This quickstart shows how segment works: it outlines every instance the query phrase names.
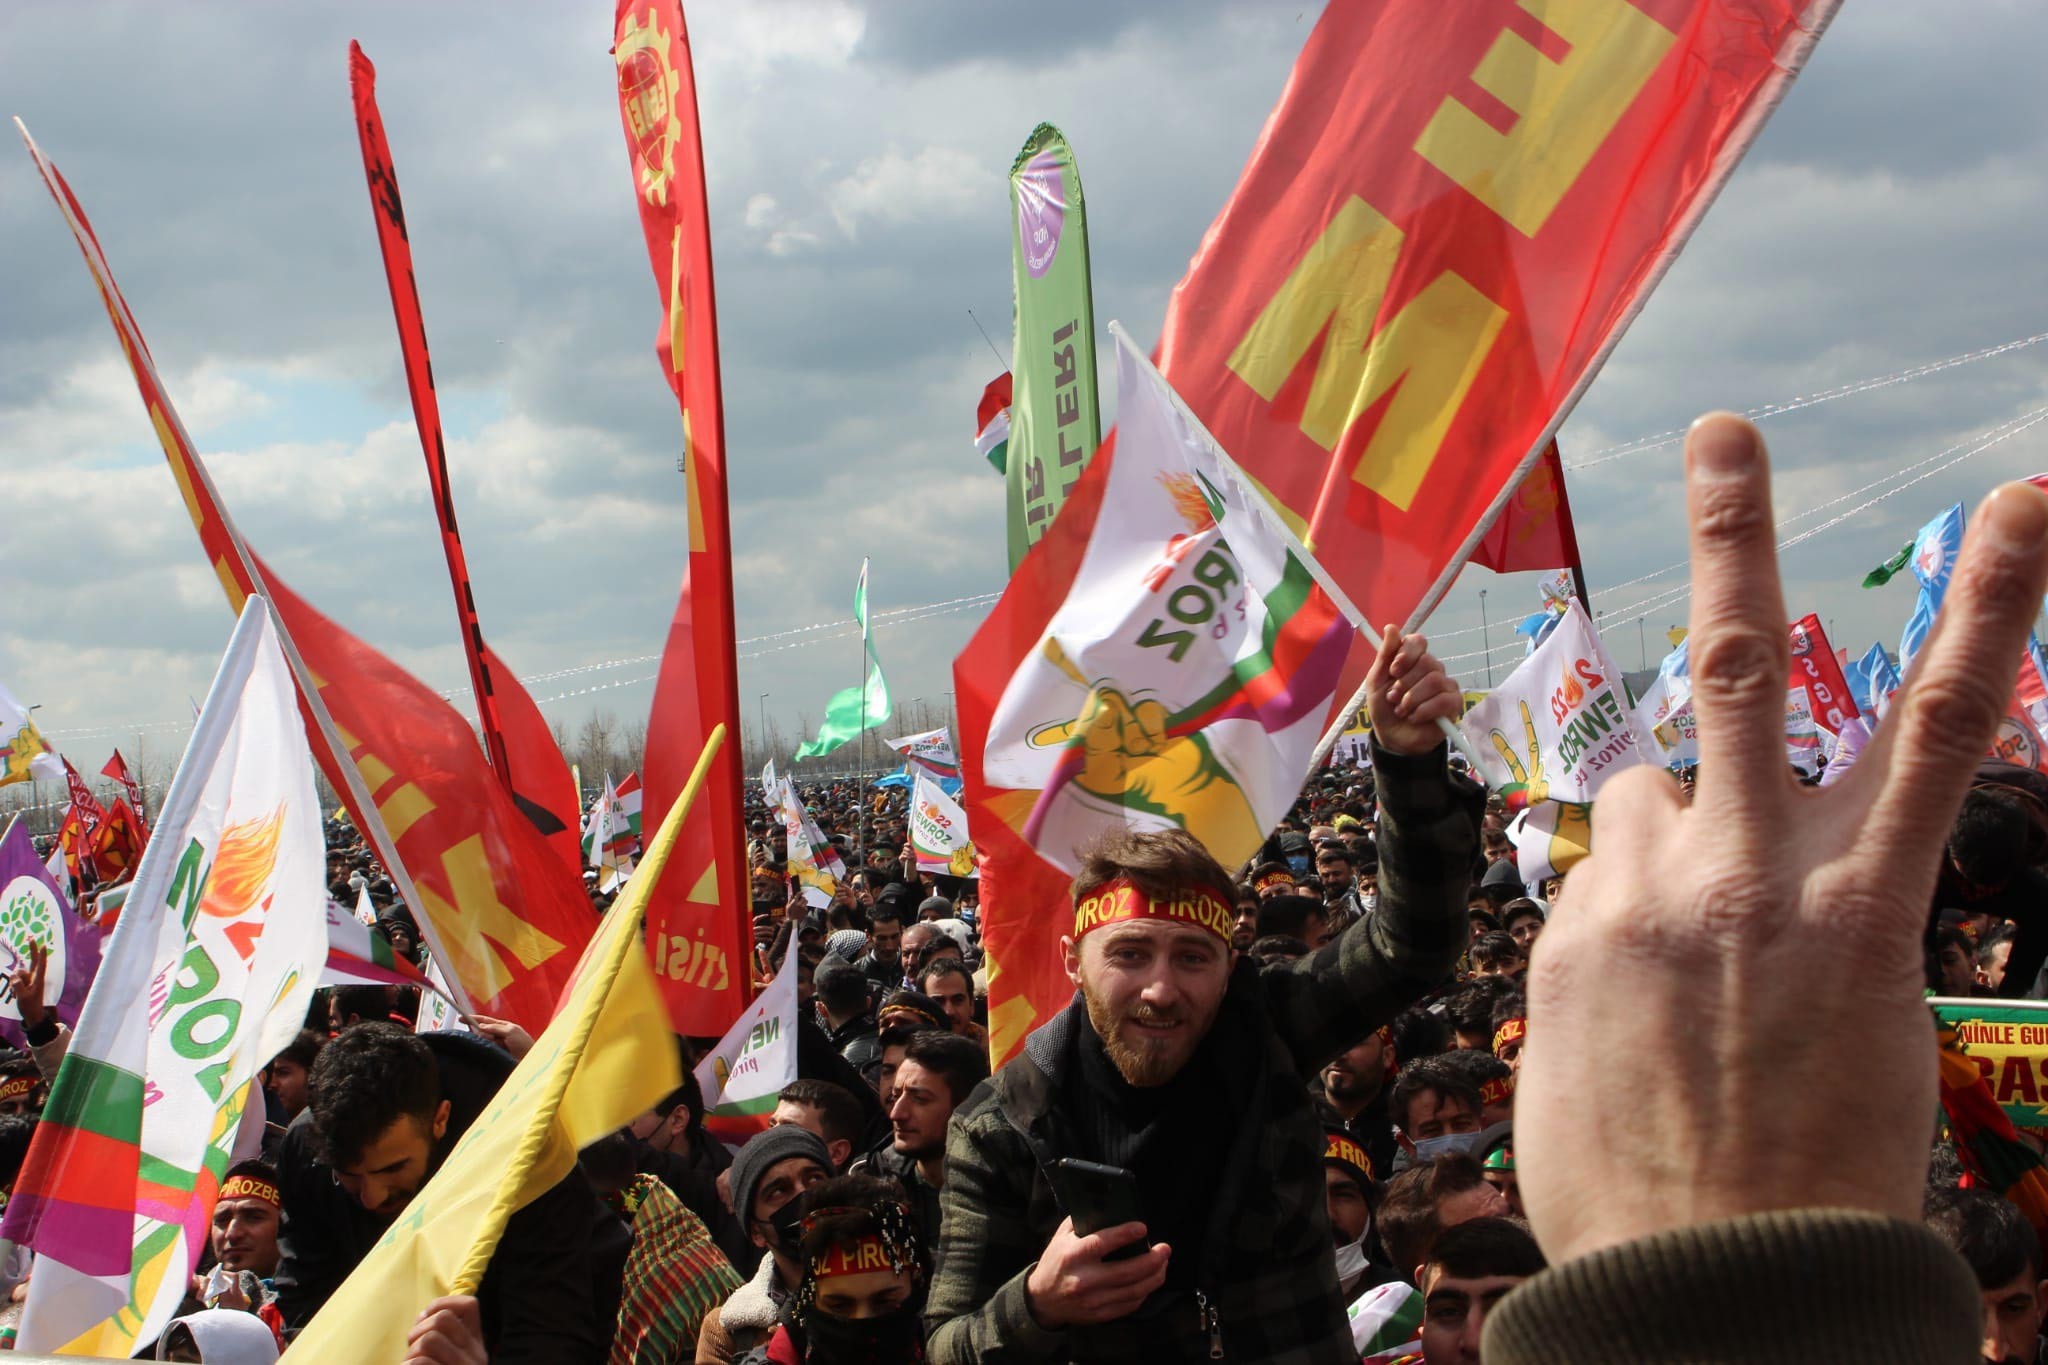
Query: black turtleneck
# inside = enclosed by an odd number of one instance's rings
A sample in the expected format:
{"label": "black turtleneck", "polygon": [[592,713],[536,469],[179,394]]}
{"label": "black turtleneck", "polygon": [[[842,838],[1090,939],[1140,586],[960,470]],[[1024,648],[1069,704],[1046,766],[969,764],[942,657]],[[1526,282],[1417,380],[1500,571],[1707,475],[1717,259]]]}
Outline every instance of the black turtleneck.
{"label": "black turtleneck", "polygon": [[1173,1288],[1193,1288],[1200,1265],[1207,1225],[1235,1127],[1229,1118],[1221,1070],[1212,1039],[1206,1037],[1180,1072],[1159,1087],[1132,1087],[1112,1063],[1092,1025],[1077,1029],[1077,1065],[1072,1068],[1070,1084],[1080,1092],[1068,1112],[1076,1116],[1088,1159],[1133,1171],[1151,1243],[1165,1242],[1173,1249],[1166,1283]]}

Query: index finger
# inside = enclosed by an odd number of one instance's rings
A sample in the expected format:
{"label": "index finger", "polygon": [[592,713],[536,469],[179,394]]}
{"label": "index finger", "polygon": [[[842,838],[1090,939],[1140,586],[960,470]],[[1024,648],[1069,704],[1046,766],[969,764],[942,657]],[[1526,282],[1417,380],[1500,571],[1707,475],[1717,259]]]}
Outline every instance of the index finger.
{"label": "index finger", "polygon": [[1727,413],[1713,413],[1694,422],[1686,443],[1687,500],[1692,564],[1693,599],[1688,640],[1700,758],[1695,807],[1753,828],[1770,821],[1791,790],[1783,736],[1790,653],[1775,548],[1767,456],[1760,436],[1748,421]]}
{"label": "index finger", "polygon": [[1842,785],[1876,791],[1860,833],[1884,884],[1932,873],[1963,794],[2013,696],[2025,636],[2048,581],[2048,497],[2022,483],[1995,491],[1972,519],[1931,639],[1912,663],[1906,683],[1871,745]]}

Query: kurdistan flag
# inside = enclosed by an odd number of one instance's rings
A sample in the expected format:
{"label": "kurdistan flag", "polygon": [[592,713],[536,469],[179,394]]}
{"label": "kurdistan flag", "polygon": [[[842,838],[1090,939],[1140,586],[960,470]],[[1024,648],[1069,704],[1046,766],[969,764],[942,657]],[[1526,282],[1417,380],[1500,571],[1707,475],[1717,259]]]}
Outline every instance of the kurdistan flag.
{"label": "kurdistan flag", "polygon": [[294,687],[263,597],[247,601],[172,785],[65,1057],[0,1229],[0,1236],[38,1253],[18,1340],[22,1351],[127,1357],[158,1336],[183,1300],[204,1248],[219,1182],[229,1164],[256,1151],[264,1114],[254,1077],[300,1030],[326,954],[324,848],[312,763]]}
{"label": "kurdistan flag", "polygon": [[975,443],[977,452],[986,458],[999,474],[1006,473],[1007,447],[1010,431],[1010,411],[1013,387],[1012,374],[1006,371],[985,388],[978,405]]}
{"label": "kurdistan flag", "polygon": [[833,695],[827,704],[826,717],[816,738],[799,747],[794,757],[799,760],[829,753],[866,730],[885,725],[892,711],[889,690],[872,645],[868,599],[869,563],[864,557],[854,597],[854,614],[860,629],[868,677],[862,686],[845,689]]}
{"label": "kurdistan flag", "polygon": [[642,789],[637,772],[633,772],[617,786],[615,793],[619,810],[623,815],[626,827],[636,848],[643,843],[642,816]]}

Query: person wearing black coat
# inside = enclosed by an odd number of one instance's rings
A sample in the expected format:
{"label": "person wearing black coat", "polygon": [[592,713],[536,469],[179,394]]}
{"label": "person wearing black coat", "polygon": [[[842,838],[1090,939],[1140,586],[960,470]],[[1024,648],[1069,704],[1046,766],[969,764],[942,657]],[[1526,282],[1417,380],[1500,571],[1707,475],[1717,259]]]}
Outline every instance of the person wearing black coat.
{"label": "person wearing black coat", "polygon": [[[311,1074],[309,1105],[287,1129],[278,1158],[283,1211],[276,1290],[287,1329],[301,1328],[317,1312],[443,1162],[515,1067],[509,1053],[464,1033],[415,1035],[390,1023],[352,1025],[325,1047]],[[573,1168],[560,1182],[511,1217],[477,1292],[486,1345],[493,1363],[602,1364],[609,1354],[629,1236],[622,1222],[601,1204],[579,1168]]]}

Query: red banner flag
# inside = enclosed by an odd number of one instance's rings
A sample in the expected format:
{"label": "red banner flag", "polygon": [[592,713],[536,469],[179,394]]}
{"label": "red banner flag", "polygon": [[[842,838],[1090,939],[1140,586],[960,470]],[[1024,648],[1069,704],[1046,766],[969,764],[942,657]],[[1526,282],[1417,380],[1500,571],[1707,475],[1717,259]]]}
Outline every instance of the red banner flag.
{"label": "red banner flag", "polygon": [[[683,17],[678,0],[620,0],[615,16],[614,46],[620,107],[643,229],[664,312],[655,350],[681,408],[688,497],[688,553],[682,588],[667,638],[649,719],[645,771],[645,828],[659,827],[715,726],[740,733],[725,455],[709,224],[694,78]],[[691,824],[647,906],[647,944],[677,1031],[698,1036],[720,1036],[743,1009],[749,984],[744,966],[752,932],[737,744],[719,750]]]}
{"label": "red banner flag", "polygon": [[63,764],[68,787],[71,809],[78,817],[81,832],[89,849],[97,836],[106,815],[104,808],[69,759],[65,757]]}
{"label": "red banner flag", "polygon": [[85,216],[66,182],[23,131],[32,155],[86,259],[203,548],[236,614],[252,592],[268,597],[298,684],[313,753],[391,875],[470,1009],[518,1022],[531,1033],[544,1028],[596,922],[585,893],[490,773],[467,722],[430,689],[306,604],[260,562],[235,529],[156,372],[153,360]]}
{"label": "red banner flag", "polygon": [[482,734],[492,769],[522,811],[576,876],[581,874],[577,799],[568,765],[528,692],[484,643],[452,498],[443,432],[402,202],[375,92],[375,67],[354,41],[350,46],[351,90],[379,245],[394,309],[406,377],[457,609],[459,626]]}
{"label": "red banner flag", "polygon": [[1789,625],[1791,660],[1788,688],[1804,688],[1814,722],[1831,735],[1839,735],[1843,722],[1861,714],[1836,656],[1828,641],[1817,614],[1810,613]]}
{"label": "red banner flag", "polygon": [[1553,438],[1545,448],[1541,458],[1524,479],[1502,513],[1474,547],[1470,562],[1498,573],[1580,569],[1581,560],[1557,444]]}
{"label": "red banner flag", "polygon": [[1543,19],[1511,0],[1481,0],[1447,9],[1435,0],[1332,0],[1311,35],[1236,189],[1175,290],[1159,348],[1160,368],[1210,430],[1262,486],[1351,599],[1376,623],[1425,615],[1542,452],[1785,91],[1840,0],[1594,0],[1542,7]]}
{"label": "red banner flag", "polygon": [[117,798],[92,841],[92,857],[98,879],[103,884],[121,881],[133,871],[146,847],[147,835],[134,811],[125,798]]}
{"label": "red banner flag", "polygon": [[107,764],[103,766],[102,775],[113,779],[120,783],[125,791],[135,817],[146,834],[148,822],[143,817],[144,802],[140,784],[131,774],[117,748]]}

